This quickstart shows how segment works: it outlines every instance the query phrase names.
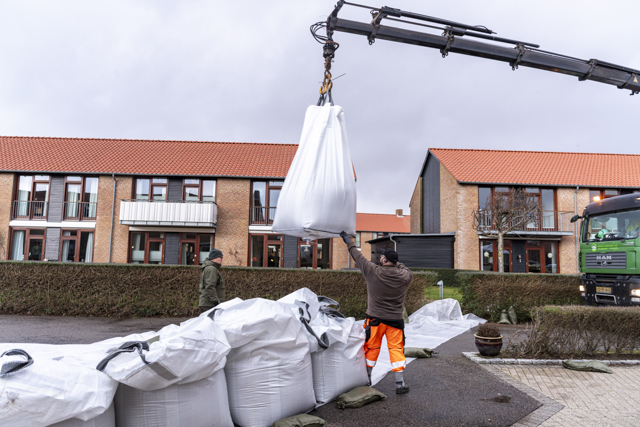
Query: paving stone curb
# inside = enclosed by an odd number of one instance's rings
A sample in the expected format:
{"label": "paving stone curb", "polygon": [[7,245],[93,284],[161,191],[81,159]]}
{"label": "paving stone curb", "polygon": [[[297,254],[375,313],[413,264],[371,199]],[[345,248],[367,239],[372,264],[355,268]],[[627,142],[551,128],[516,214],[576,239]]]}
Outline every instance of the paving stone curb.
{"label": "paving stone curb", "polygon": [[[585,362],[594,361],[594,359],[526,359],[504,358],[498,358],[488,359],[478,356],[479,353],[473,352],[462,352],[463,355],[474,362],[481,365],[562,365],[562,361],[569,360],[576,362]],[[614,366],[627,366],[640,365],[640,360],[597,360],[607,365]]]}

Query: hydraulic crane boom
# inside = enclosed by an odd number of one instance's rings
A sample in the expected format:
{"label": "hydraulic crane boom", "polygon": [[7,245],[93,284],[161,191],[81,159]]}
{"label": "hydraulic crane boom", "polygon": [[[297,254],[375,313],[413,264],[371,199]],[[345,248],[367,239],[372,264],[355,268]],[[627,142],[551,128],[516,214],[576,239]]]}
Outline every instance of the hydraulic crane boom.
{"label": "hydraulic crane boom", "polygon": [[[338,46],[333,40],[333,33],[337,31],[367,36],[370,45],[378,39],[417,45],[432,48],[439,49],[443,57],[447,56],[450,52],[496,60],[508,63],[514,70],[521,66],[540,69],[575,76],[581,81],[591,80],[630,90],[632,95],[640,93],[640,71],[595,59],[584,60],[542,50],[536,44],[497,37],[494,32],[483,26],[473,26],[387,7],[375,8],[340,0],[326,21],[312,25],[311,32],[317,40],[325,44],[324,51],[328,73],[333,55]],[[338,14],[344,5],[356,6],[369,9],[372,16],[371,22],[365,23],[338,18]],[[440,35],[381,25],[382,20],[400,22],[444,31]],[[515,45],[515,47],[507,47],[503,45],[470,39],[471,38]],[[316,33],[322,28],[326,28],[326,37]],[[330,97],[330,85],[325,84],[325,92],[328,88]]]}

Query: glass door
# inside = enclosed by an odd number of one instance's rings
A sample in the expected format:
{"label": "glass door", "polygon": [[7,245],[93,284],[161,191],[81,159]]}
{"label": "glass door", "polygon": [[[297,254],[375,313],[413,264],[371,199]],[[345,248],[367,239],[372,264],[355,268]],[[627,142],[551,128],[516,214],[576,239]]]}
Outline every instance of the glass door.
{"label": "glass door", "polygon": [[195,242],[183,242],[181,250],[181,265],[195,265]]}
{"label": "glass door", "polygon": [[44,230],[35,230],[31,229],[29,233],[28,252],[28,260],[33,261],[40,261],[43,259],[44,249]]}
{"label": "glass door", "polygon": [[281,263],[281,244],[276,244],[268,243],[268,250],[267,267],[280,267]]}
{"label": "glass door", "polygon": [[527,259],[527,273],[539,273],[543,272],[544,267],[541,263],[543,259],[541,243],[540,241],[526,241]]}

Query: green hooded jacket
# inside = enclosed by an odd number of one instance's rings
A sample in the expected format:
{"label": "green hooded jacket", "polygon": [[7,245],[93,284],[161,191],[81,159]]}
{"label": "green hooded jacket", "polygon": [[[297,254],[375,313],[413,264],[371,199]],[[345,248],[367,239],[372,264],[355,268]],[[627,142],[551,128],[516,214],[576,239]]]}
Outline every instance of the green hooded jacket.
{"label": "green hooded jacket", "polygon": [[218,302],[224,301],[225,295],[225,287],[223,277],[218,271],[221,265],[206,258],[201,267],[201,275],[199,288],[200,292],[199,306],[209,307],[213,306]]}

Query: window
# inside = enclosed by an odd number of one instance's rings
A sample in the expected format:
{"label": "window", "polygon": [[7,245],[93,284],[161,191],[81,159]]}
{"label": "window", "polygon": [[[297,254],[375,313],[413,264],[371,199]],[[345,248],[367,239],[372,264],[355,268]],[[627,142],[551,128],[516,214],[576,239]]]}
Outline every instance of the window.
{"label": "window", "polygon": [[389,235],[389,233],[387,232],[373,232],[372,235],[372,240],[375,239],[385,237]]}
{"label": "window", "polygon": [[94,231],[78,230],[62,230],[60,253],[60,260],[63,262],[92,262],[93,249]]}
{"label": "window", "polygon": [[182,265],[202,265],[205,259],[208,258],[209,253],[215,246],[215,239],[213,234],[181,233],[180,238],[180,250],[179,263]]}
{"label": "window", "polygon": [[276,208],[282,186],[285,181],[252,181],[251,202],[251,224],[257,224],[268,225],[272,224],[275,217]]}
{"label": "window", "polygon": [[18,183],[15,197],[13,215],[13,219],[46,219],[47,215],[50,175],[20,175],[18,179]]}
{"label": "window", "polygon": [[283,236],[274,234],[252,234],[250,237],[250,261],[249,265],[252,267],[282,267],[282,250]]}
{"label": "window", "polygon": [[64,215],[63,219],[68,220],[96,220],[97,203],[98,181],[98,177],[67,176],[65,179],[65,196],[63,213]]}
{"label": "window", "polygon": [[492,196],[492,192],[490,187],[479,187],[478,190],[478,203],[479,209],[485,210],[486,209],[491,205]]}
{"label": "window", "polygon": [[557,242],[552,241],[526,240],[527,264],[527,273],[559,273],[558,262]]}
{"label": "window", "polygon": [[12,229],[11,240],[11,260],[20,261],[24,260],[35,261],[41,261],[44,259],[45,229]]}
{"label": "window", "polygon": [[133,264],[163,264],[164,260],[164,244],[165,234],[161,232],[130,232],[130,239],[131,242],[130,247],[129,261]]}
{"label": "window", "polygon": [[620,195],[619,190],[615,189],[589,189],[589,203],[590,203],[606,199],[607,198],[614,197]]}
{"label": "window", "polygon": [[135,184],[135,197],[136,201],[142,201],[163,202],[167,201],[168,180],[165,178],[137,178]]}
{"label": "window", "polygon": [[355,246],[359,248],[361,247],[361,232],[356,232],[355,242]]}
{"label": "window", "polygon": [[[495,240],[480,240],[482,271],[499,271],[498,248],[498,242]],[[503,240],[503,260],[504,272],[512,272],[512,244],[511,240]]]}
{"label": "window", "polygon": [[184,179],[183,184],[183,200],[187,202],[215,202],[216,188],[216,180],[194,179]]}
{"label": "window", "polygon": [[301,239],[299,239],[299,268],[320,269],[331,269],[331,239],[320,239],[308,242]]}

